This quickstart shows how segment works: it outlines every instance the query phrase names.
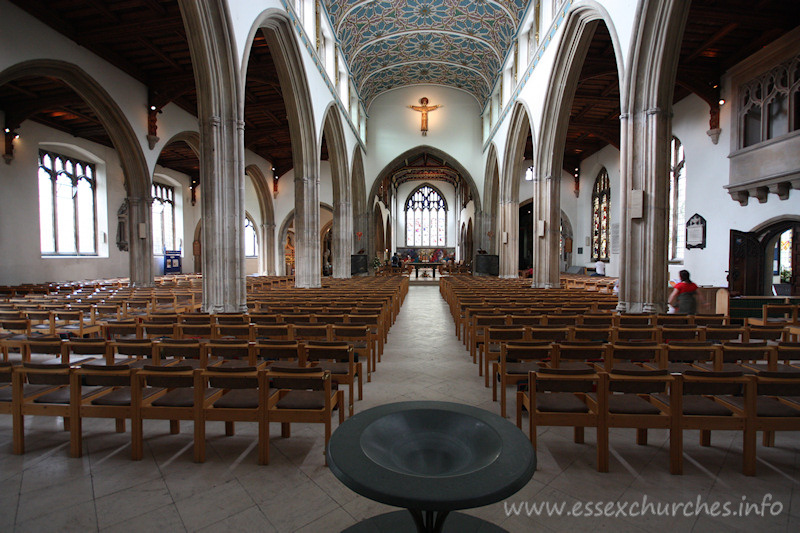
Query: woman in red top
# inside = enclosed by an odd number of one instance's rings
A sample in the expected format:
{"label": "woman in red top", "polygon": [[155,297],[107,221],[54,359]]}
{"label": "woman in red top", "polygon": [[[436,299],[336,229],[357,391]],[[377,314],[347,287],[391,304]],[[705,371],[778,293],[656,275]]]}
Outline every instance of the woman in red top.
{"label": "woman in red top", "polygon": [[677,313],[684,314],[695,314],[697,307],[696,293],[698,286],[690,280],[690,273],[686,270],[681,270],[679,274],[681,282],[675,285],[674,289],[669,298],[669,304],[677,308]]}

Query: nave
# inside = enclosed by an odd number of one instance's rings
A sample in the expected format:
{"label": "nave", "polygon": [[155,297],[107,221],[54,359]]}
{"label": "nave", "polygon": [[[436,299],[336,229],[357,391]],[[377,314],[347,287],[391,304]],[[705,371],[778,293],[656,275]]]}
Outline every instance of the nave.
{"label": "nave", "polygon": [[[192,423],[183,423],[181,435],[170,435],[165,421],[146,421],[144,460],[130,461],[130,435],[115,433],[112,420],[89,419],[84,422],[85,452],[82,459],[69,458],[69,434],[58,430],[61,421],[53,417],[30,417],[25,456],[11,455],[11,418],[0,418],[0,531],[135,531],[155,527],[160,531],[236,530],[290,532],[334,532],[391,509],[361,497],[344,487],[324,465],[322,433],[318,425],[296,425],[290,439],[282,439],[275,427],[270,465],[257,466],[255,424],[237,424],[237,436],[225,437],[221,423],[208,423],[207,462],[198,465],[192,461]],[[595,471],[594,432],[587,429],[585,445],[572,443],[572,428],[540,429],[538,449],[539,467],[533,478],[511,501],[573,505],[578,502],[642,502],[678,503],[700,499],[706,502],[759,502],[768,494],[783,505],[779,516],[715,519],[708,516],[623,518],[543,516],[507,517],[502,503],[468,511],[514,532],[615,530],[620,531],[796,531],[800,526],[800,453],[786,443],[794,434],[778,431],[774,448],[759,447],[759,474],[747,479],[741,473],[741,440],[735,432],[715,431],[712,447],[702,449],[693,435],[685,439],[684,475],[670,476],[667,431],[651,430],[648,446],[636,446],[634,430],[612,430],[610,473],[604,474]],[[437,400],[467,403],[499,414],[499,403],[493,401],[464,345],[456,338],[450,313],[436,286],[412,286],[389,336],[379,370],[364,387],[364,400],[356,402],[356,413],[390,401]]]}

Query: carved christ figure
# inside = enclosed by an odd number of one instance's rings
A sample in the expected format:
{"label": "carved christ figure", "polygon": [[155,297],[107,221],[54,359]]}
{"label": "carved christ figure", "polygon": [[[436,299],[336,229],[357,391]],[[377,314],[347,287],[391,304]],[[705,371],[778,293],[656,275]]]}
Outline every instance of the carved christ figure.
{"label": "carved christ figure", "polygon": [[428,100],[426,97],[422,97],[418,102],[422,105],[416,106],[407,106],[410,108],[421,113],[421,128],[422,136],[426,136],[428,129],[428,112],[433,111],[444,106],[438,105],[428,106]]}

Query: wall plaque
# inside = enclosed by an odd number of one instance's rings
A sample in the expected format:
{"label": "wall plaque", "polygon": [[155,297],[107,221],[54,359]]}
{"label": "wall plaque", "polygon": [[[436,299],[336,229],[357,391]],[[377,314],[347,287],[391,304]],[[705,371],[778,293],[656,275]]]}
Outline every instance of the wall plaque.
{"label": "wall plaque", "polygon": [[686,249],[698,248],[703,249],[706,247],[706,220],[698,214],[694,214],[686,223]]}

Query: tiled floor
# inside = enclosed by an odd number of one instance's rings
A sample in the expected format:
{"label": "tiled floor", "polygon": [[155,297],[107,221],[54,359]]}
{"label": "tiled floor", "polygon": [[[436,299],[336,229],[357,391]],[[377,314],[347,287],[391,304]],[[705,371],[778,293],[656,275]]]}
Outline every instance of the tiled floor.
{"label": "tiled floor", "polygon": [[[224,531],[335,532],[391,508],[360,497],[343,486],[323,464],[321,427],[294,425],[291,439],[280,439],[277,424],[273,429],[271,465],[257,466],[254,425],[238,424],[236,437],[225,437],[221,423],[209,423],[207,463],[192,463],[192,423],[183,423],[181,435],[169,435],[167,422],[147,422],[144,461],[131,462],[129,433],[115,434],[113,421],[87,420],[84,425],[86,455],[81,459],[68,458],[68,434],[60,430],[55,419],[29,418],[25,456],[11,455],[11,417],[0,415],[0,531]],[[667,432],[651,431],[648,447],[636,446],[633,431],[612,431],[610,474],[598,474],[594,466],[594,434],[586,430],[586,444],[573,444],[571,429],[550,429],[539,434],[539,468],[530,483],[506,503],[566,505],[565,513],[583,501],[592,517],[536,515],[507,516],[504,502],[469,511],[514,532],[543,531],[800,531],[800,433],[778,433],[774,449],[758,448],[758,477],[748,478],[741,475],[741,439],[732,432],[713,433],[713,447],[700,448],[691,432],[685,440],[685,475],[672,477],[668,471]],[[499,412],[463,345],[455,338],[453,323],[436,286],[412,286],[372,382],[365,385],[364,400],[356,403],[357,412],[383,403],[407,400],[453,400]],[[608,512],[617,513],[623,502],[660,505],[699,502],[710,511],[696,516],[693,508],[678,507],[675,516],[654,516],[659,509],[648,506],[646,516],[627,516],[628,506],[615,517],[599,516],[608,510],[595,504],[612,502]],[[766,516],[730,517],[712,516],[715,501],[737,513],[744,498],[747,503],[766,504]]]}

